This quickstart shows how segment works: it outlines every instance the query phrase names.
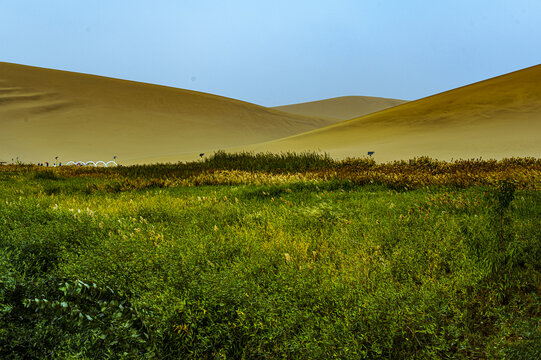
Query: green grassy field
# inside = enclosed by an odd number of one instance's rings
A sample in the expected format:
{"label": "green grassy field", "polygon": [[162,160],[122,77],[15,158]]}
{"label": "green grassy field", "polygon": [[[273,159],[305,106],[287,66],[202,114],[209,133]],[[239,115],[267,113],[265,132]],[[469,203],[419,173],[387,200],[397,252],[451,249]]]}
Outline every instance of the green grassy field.
{"label": "green grassy field", "polygon": [[0,166],[0,358],[51,358],[270,359],[535,358],[541,357],[541,196],[539,190],[541,161],[533,159],[487,162],[442,163],[426,159],[383,165],[360,159],[338,163],[322,156],[219,156],[201,163],[103,169],[67,167],[48,169],[32,166]]}

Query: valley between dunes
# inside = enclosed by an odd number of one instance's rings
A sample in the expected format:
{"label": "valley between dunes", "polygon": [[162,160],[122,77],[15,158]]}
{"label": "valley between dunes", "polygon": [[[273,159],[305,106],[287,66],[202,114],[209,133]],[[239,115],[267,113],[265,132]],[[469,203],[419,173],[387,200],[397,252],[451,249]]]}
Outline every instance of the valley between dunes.
{"label": "valley between dunes", "polygon": [[321,151],[337,158],[366,156],[368,151],[374,151],[375,161],[389,161],[424,156],[445,160],[465,158],[541,157],[541,65],[536,66],[410,102],[398,100],[367,97],[344,97],[270,108],[205,93],[103,77],[0,62],[0,161],[8,162],[17,157],[24,162],[51,162],[57,155],[61,161],[110,160],[116,154],[121,164],[187,161],[197,159],[199,153],[209,154],[216,150],[265,152],[302,151]]}
{"label": "valley between dunes", "polygon": [[294,114],[310,116],[324,117],[339,122],[375,112],[388,108],[402,104],[408,101],[402,100],[364,96],[344,96],[329,99],[274,107],[274,109]]}

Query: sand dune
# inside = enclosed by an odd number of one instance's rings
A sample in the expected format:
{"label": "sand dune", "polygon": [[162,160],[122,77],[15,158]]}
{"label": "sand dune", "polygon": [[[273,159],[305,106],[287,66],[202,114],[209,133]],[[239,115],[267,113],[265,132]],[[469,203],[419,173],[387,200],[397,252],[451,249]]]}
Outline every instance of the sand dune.
{"label": "sand dune", "polygon": [[325,117],[333,120],[337,122],[350,119],[372,113],[408,102],[404,100],[364,96],[345,96],[333,98],[296,104],[274,107],[274,109],[294,114],[310,116]]}
{"label": "sand dune", "polygon": [[62,162],[73,160],[109,160],[116,154],[122,163],[132,163],[144,158],[183,153],[195,154],[228,147],[261,142],[284,137],[332,124],[328,119],[290,114],[240,101],[204,93],[90,75],[5,63],[0,63],[0,161],[10,161],[18,156],[24,162],[51,162],[57,155]]}
{"label": "sand dune", "polygon": [[368,151],[375,151],[374,158],[378,161],[387,161],[410,158],[425,155],[444,160],[463,158],[499,158],[518,156],[541,157],[541,65],[532,67],[408,103],[295,136],[254,146],[232,149],[233,150],[268,151],[293,151],[320,150],[339,158],[366,155]]}
{"label": "sand dune", "polygon": [[223,97],[191,91],[96,76],[4,63],[0,63],[0,161],[9,161],[17,156],[24,162],[51,162],[57,154],[62,161],[75,160],[108,160],[117,154],[122,164],[183,161],[196,159],[199,153],[222,149],[230,151],[324,151],[335,157],[362,156],[373,150],[377,161],[404,159],[425,155],[440,159],[475,158],[499,158],[515,156],[541,157],[541,65],[536,66],[345,121],[337,122],[340,116],[346,116],[354,106],[340,109],[339,103],[358,103],[356,99],[340,98],[290,106],[302,116]]}

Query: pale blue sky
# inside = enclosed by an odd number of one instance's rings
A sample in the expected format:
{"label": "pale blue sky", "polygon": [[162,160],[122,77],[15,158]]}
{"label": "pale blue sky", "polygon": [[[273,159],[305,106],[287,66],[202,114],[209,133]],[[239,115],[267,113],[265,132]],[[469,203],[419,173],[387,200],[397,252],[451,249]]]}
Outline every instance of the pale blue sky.
{"label": "pale blue sky", "polygon": [[523,68],[541,63],[541,0],[356,0],[275,0],[271,1],[225,0],[148,0],[0,0],[0,61],[4,61],[134,80],[202,91],[270,106],[348,95],[360,95],[415,99]]}

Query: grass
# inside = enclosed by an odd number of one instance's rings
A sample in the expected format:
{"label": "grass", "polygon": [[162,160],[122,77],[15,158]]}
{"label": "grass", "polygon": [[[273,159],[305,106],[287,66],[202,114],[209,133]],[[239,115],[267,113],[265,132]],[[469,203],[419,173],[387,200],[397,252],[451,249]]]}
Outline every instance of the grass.
{"label": "grass", "polygon": [[[184,165],[161,165],[110,169],[68,168],[42,169],[30,166],[0,166],[0,358],[165,358],[221,359],[498,358],[538,358],[540,354],[540,303],[541,275],[539,160],[529,159],[444,163],[422,158],[409,162],[379,165],[364,159],[339,162],[312,155],[296,158],[294,154],[274,157],[219,154],[222,158]],[[257,168],[268,159],[274,166]]]}

